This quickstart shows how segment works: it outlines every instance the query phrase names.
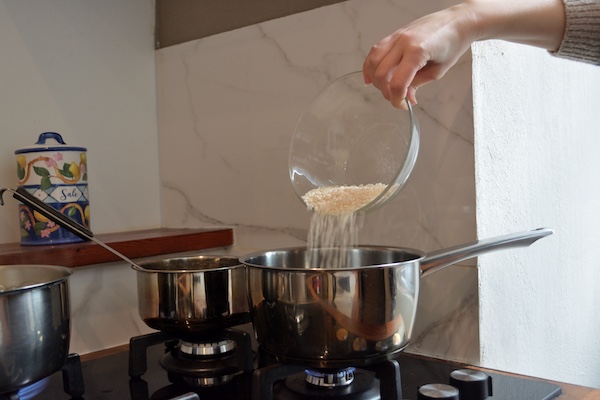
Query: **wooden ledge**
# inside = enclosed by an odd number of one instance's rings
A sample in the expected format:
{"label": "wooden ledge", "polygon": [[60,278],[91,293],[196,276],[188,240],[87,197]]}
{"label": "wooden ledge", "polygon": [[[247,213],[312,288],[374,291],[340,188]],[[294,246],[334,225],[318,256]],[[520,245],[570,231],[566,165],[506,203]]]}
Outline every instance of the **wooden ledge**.
{"label": "wooden ledge", "polygon": [[[94,235],[100,240],[132,259],[175,253],[200,250],[219,247],[229,246],[233,244],[233,228],[178,229],[160,228],[156,229]],[[6,265],[15,264],[34,264],[57,265],[68,267],[77,267],[102,263],[120,261],[121,259],[95,243],[87,241],[76,243],[38,246],[22,245],[18,243],[0,244],[0,264]]]}

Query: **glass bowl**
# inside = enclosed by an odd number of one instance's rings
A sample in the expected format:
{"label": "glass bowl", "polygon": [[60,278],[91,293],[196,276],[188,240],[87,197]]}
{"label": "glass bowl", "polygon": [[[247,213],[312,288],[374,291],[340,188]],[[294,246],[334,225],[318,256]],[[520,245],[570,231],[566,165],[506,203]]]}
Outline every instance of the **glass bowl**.
{"label": "glass bowl", "polygon": [[[415,164],[419,147],[419,129],[412,107],[407,100],[407,110],[395,108],[386,100],[377,88],[365,84],[361,72],[354,72],[338,78],[321,91],[300,118],[291,141],[289,157],[289,176],[295,192],[310,210],[315,208],[307,198],[317,190],[336,189],[352,190],[371,186],[376,187],[375,194],[355,209],[355,213],[362,213],[379,208],[395,196],[406,182]],[[344,191],[341,196],[348,197],[350,192]]]}

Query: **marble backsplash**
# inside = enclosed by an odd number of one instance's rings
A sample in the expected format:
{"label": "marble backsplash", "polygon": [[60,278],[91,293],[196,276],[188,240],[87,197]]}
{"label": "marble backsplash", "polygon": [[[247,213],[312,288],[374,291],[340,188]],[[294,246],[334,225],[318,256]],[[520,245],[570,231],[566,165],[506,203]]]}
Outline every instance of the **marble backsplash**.
{"label": "marble backsplash", "polygon": [[[313,97],[330,81],[346,73],[359,70],[366,54],[373,43],[405,23],[432,10],[430,5],[379,0],[353,0],[159,50],[156,55],[162,216],[165,227],[234,226],[236,243],[233,247],[205,250],[204,254],[242,254],[255,250],[305,244],[310,216],[292,190],[288,177],[287,162],[289,144],[296,122]],[[416,111],[421,130],[421,150],[413,174],[400,194],[388,205],[360,219],[359,240],[366,243],[417,248],[426,252],[471,241],[475,238],[475,197],[473,159],[473,131],[470,54],[466,54],[443,82],[421,89]],[[150,332],[137,313],[136,272],[122,263],[76,268],[71,279],[72,325],[71,351],[82,354],[127,343],[130,337]],[[422,280],[418,311],[409,351],[473,363],[479,362],[477,271],[471,262],[448,268]]]}
{"label": "marble backsplash", "polygon": [[[383,0],[353,0],[166,48],[157,51],[158,111],[162,213],[164,226],[234,226],[236,238],[234,253],[305,244],[310,216],[292,190],[288,176],[287,162],[289,145],[296,122],[313,97],[332,80],[344,74],[361,69],[365,55],[376,41],[417,17],[432,11],[432,4]],[[475,202],[470,54],[466,54],[442,82],[421,89],[416,111],[421,130],[421,151],[411,179],[391,204],[361,218],[359,242],[417,248],[426,252],[470,241],[475,237]],[[410,351],[477,363],[479,359],[477,273],[473,262],[454,266],[423,280],[418,315]],[[445,1],[436,8],[452,4]]]}

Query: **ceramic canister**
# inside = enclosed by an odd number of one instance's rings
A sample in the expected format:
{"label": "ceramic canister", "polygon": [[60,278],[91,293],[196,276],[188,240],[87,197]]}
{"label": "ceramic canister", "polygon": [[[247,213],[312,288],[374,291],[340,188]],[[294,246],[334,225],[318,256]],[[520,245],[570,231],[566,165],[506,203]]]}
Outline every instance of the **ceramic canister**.
{"label": "ceramic canister", "polygon": [[[63,140],[60,134],[53,132],[45,132],[40,135],[35,145],[20,149],[15,151],[17,162],[18,185],[24,188],[31,194],[77,222],[89,228],[90,222],[87,163],[86,149],[82,147],[69,146]],[[68,243],[83,241],[79,237],[40,214],[24,204],[20,204],[19,209],[21,244],[26,245],[42,245]]]}

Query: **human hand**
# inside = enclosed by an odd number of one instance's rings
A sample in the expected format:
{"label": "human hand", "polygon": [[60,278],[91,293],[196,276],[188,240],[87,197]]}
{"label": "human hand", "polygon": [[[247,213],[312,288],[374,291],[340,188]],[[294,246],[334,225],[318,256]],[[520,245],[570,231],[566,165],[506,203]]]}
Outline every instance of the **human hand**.
{"label": "human hand", "polygon": [[373,83],[395,107],[406,108],[405,98],[416,105],[416,90],[425,84],[442,78],[475,40],[500,39],[538,47],[553,51],[558,50],[565,32],[565,8],[562,0],[464,0],[464,2],[418,19],[383,39],[372,47],[363,65],[363,75],[366,84]]}
{"label": "human hand", "polygon": [[398,30],[380,41],[372,47],[363,65],[363,74],[366,84],[371,83],[380,90],[383,94],[395,107],[406,108],[405,98],[413,104],[417,103],[415,94],[417,89],[425,84],[442,78],[449,69],[457,62],[460,57],[470,46],[476,36],[470,29],[476,25],[471,23],[472,16],[466,5],[462,4],[423,17]]}

